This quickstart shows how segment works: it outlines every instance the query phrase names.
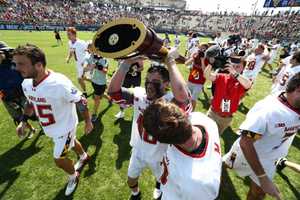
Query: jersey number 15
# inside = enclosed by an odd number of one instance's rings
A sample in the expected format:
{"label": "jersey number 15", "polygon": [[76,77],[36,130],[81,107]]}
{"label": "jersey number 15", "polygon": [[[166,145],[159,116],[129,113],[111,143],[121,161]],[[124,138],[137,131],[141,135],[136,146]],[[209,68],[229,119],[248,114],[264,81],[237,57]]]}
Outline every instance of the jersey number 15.
{"label": "jersey number 15", "polygon": [[51,112],[52,110],[51,105],[36,105],[37,110],[37,114],[40,120],[41,125],[43,126],[47,126],[51,125],[55,123],[55,120],[53,114]]}

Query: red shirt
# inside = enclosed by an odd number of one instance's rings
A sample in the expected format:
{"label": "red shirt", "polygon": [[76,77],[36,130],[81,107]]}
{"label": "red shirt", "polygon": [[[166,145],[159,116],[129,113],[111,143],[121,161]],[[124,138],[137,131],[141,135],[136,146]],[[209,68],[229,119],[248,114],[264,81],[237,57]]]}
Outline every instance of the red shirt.
{"label": "red shirt", "polygon": [[[189,76],[188,81],[195,84],[201,84],[203,85],[205,83],[206,79],[205,79],[203,71],[201,67],[201,64],[199,63],[194,62],[193,65],[193,66],[190,72]],[[206,67],[208,65],[208,61],[206,58],[204,62],[205,64]],[[195,56],[197,56],[197,53],[196,55],[194,54],[193,56],[195,60]]]}
{"label": "red shirt", "polygon": [[[215,85],[214,96],[212,100],[212,110],[220,115],[224,117],[230,116],[237,111],[241,97],[245,94],[246,90],[240,83],[239,81],[232,76],[228,74],[217,74],[216,79],[214,82]],[[226,109],[222,108],[222,104],[223,100],[224,101],[231,105],[228,106],[224,106],[228,108]]]}

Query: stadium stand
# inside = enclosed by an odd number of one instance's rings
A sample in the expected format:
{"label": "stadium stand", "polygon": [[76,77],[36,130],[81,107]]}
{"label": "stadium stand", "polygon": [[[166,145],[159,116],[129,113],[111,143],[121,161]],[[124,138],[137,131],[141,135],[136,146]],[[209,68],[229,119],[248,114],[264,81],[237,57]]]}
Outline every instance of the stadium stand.
{"label": "stadium stand", "polygon": [[[299,12],[287,12],[275,14],[266,12],[259,14],[256,13],[251,16],[241,15],[234,13],[215,13],[205,14],[200,11],[191,11],[174,8],[174,4],[167,1],[166,5],[162,5],[159,1],[152,1],[154,7],[143,7],[148,5],[150,1],[140,1],[136,0],[126,1],[121,0],[107,1],[72,1],[26,0],[2,0],[0,6],[0,12],[1,24],[9,24],[13,23],[37,25],[41,26],[50,25],[73,26],[81,25],[86,26],[100,26],[110,20],[115,18],[124,17],[135,17],[156,30],[172,30],[178,32],[186,32],[190,30],[205,32],[225,31],[230,32],[239,32],[244,35],[268,39],[274,37],[285,39],[292,39],[299,38],[300,34],[300,16]],[[175,3],[177,8],[183,5]],[[242,31],[247,29],[247,33]]]}

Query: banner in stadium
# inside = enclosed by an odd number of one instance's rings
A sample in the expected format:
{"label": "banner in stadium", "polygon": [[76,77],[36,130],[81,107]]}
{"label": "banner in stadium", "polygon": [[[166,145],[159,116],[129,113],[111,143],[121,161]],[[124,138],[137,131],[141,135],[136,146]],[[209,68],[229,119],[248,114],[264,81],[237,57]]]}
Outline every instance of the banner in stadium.
{"label": "banner in stadium", "polygon": [[264,7],[296,7],[300,6],[300,0],[266,0],[264,4]]}

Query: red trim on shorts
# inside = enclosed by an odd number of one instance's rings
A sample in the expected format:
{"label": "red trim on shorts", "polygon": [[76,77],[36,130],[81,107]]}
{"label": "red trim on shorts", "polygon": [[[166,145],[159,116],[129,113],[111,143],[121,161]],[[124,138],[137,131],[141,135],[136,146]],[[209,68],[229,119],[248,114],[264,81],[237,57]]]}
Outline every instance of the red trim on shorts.
{"label": "red trim on shorts", "polygon": [[206,127],[202,127],[204,128],[206,133],[205,135],[206,145],[203,151],[199,154],[195,154],[188,152],[178,145],[174,145],[176,148],[184,154],[193,158],[201,158],[205,156],[207,149],[209,141],[209,136],[205,128]]}

